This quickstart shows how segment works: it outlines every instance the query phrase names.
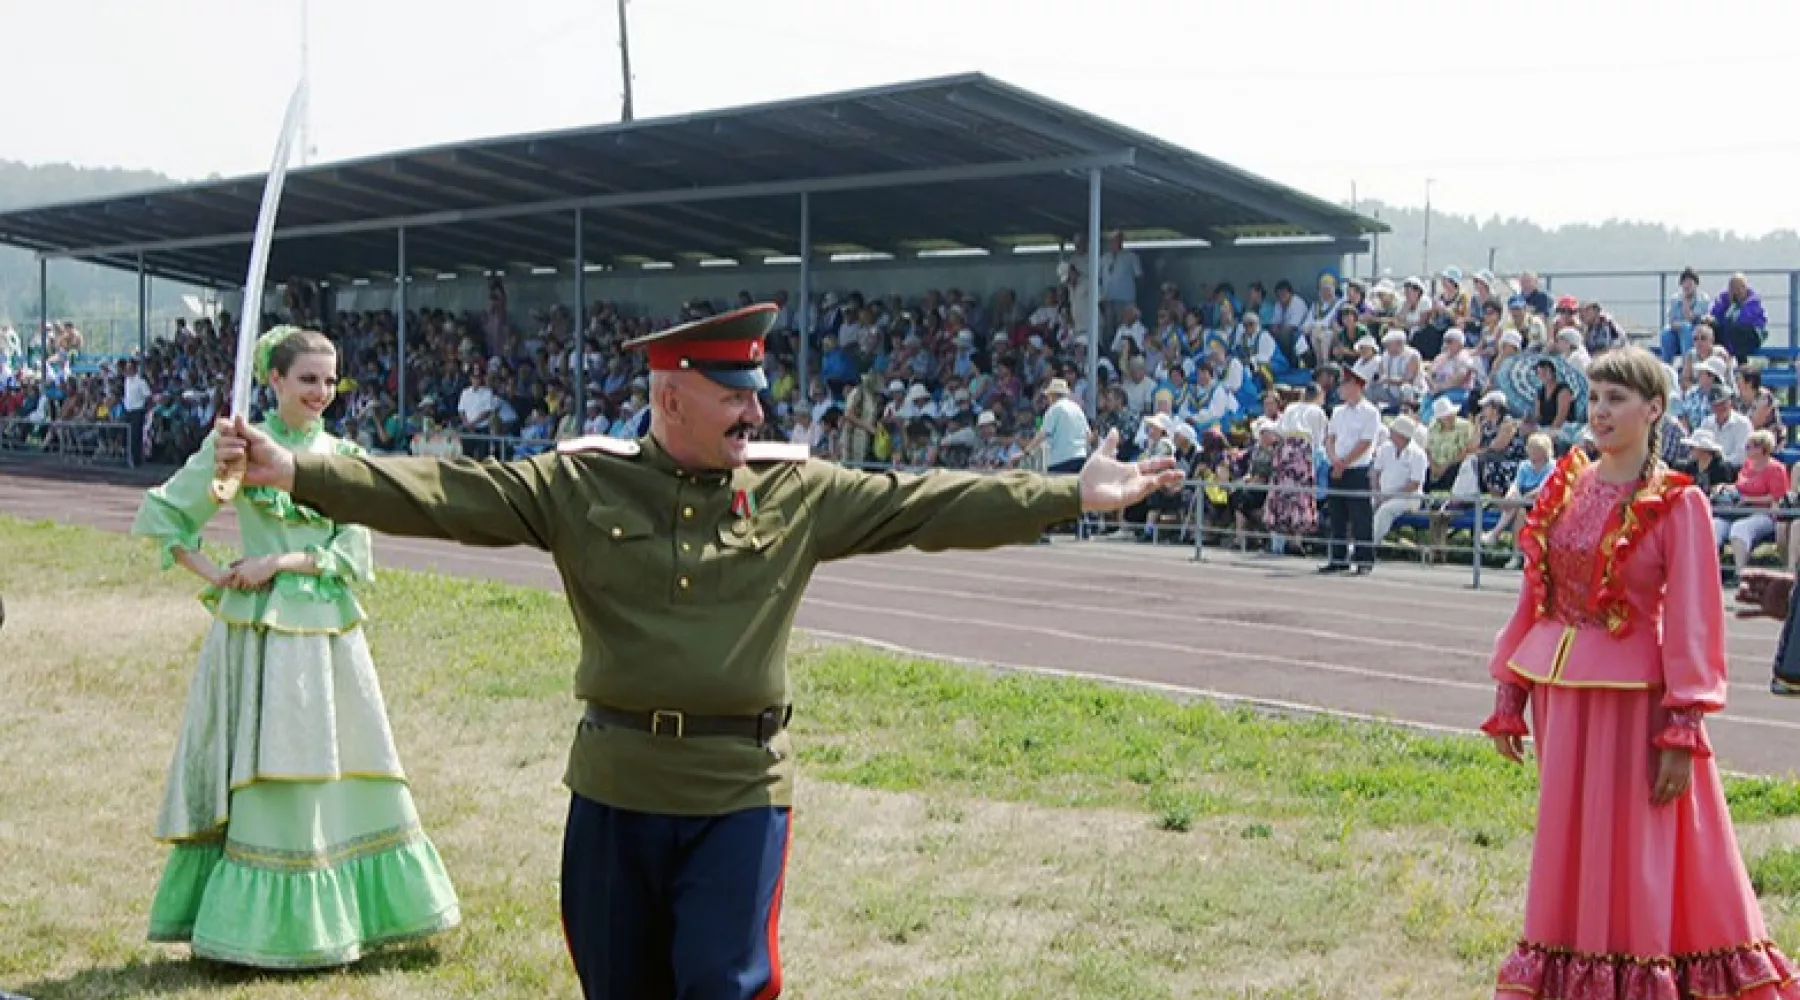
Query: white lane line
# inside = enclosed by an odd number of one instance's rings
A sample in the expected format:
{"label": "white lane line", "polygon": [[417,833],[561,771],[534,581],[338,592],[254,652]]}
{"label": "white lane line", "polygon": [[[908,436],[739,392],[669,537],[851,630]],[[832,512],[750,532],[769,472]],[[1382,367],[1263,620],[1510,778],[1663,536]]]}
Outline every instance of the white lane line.
{"label": "white lane line", "polygon": [[[1266,622],[1247,622],[1237,619],[1199,614],[1179,614],[1110,607],[1103,609],[1103,614],[1183,624],[1213,624],[1246,628],[1260,632],[1273,631],[1333,642],[1345,642],[1421,651],[1443,656],[1467,659],[1485,663],[1486,657],[1465,648],[1455,648],[1312,629]],[[991,594],[879,582],[832,574],[815,576],[815,581],[905,593],[1005,604],[1039,610],[1046,606],[1046,601],[1005,597]],[[1067,583],[1051,580],[1033,580],[1022,578],[999,578],[989,575],[988,580],[997,579],[1047,588],[1116,594],[1108,588]],[[973,577],[977,574],[953,574]]]}
{"label": "white lane line", "polygon": [[1446,734],[1478,734],[1480,729],[1449,726],[1394,717],[1372,715],[1305,703],[1242,695],[1193,686],[1039,666],[929,652],[882,640],[840,632],[808,628],[807,633],[829,640],[859,644],[902,657],[1062,679],[1086,681],[1171,695],[1201,698],[1274,710],[1332,717],[1363,722],[1402,726]]}
{"label": "white lane line", "polygon": [[1480,684],[1446,679],[1252,653],[1241,653],[1197,645],[1167,643],[1153,640],[1106,637],[1036,625],[1023,625],[986,619],[918,612],[906,609],[870,606],[820,599],[807,602],[819,607],[871,614],[1002,630],[1115,647],[1128,647],[1193,656],[1208,655],[1236,662],[1250,662],[1297,667],[1323,672],[1372,679],[1489,693],[1493,690],[1492,681]]}

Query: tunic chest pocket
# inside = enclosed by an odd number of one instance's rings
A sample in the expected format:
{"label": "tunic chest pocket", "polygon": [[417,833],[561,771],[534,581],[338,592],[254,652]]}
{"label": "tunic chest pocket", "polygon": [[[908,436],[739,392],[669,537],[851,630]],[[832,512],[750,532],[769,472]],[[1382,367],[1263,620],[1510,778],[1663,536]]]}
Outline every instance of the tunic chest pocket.
{"label": "tunic chest pocket", "polygon": [[641,512],[621,505],[595,504],[588,509],[587,522],[593,528],[577,556],[582,578],[592,585],[604,589],[642,585],[644,580],[667,574],[667,545],[658,545],[652,521]]}
{"label": "tunic chest pocket", "polygon": [[717,549],[707,576],[712,594],[717,601],[726,602],[755,597],[766,597],[783,592],[788,585],[789,567],[782,542],[786,531],[786,519],[781,511],[770,509],[752,517],[726,520],[716,530]]}

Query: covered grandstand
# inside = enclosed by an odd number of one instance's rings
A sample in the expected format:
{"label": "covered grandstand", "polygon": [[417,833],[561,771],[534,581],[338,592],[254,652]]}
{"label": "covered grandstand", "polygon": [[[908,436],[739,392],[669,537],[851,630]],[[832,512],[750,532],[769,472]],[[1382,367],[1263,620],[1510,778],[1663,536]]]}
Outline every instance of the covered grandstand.
{"label": "covered grandstand", "polygon": [[[706,289],[793,283],[800,302],[809,302],[818,272],[856,269],[868,275],[951,264],[977,288],[984,273],[1003,278],[1050,273],[1075,234],[1086,233],[1086,272],[1098,274],[1103,232],[1117,231],[1161,258],[1164,277],[1240,278],[1249,271],[1306,282],[1367,246],[1383,224],[1169,143],[976,73],[739,108],[468,142],[290,170],[286,181],[268,274],[317,282],[340,307],[394,308],[403,345],[408,304],[478,302],[490,274],[518,275],[530,291],[514,300],[586,304],[592,292],[664,306]],[[243,281],[264,179],[259,175],[0,213],[0,242],[37,251],[44,284],[54,260],[81,260],[193,285],[236,290]],[[801,336],[798,365],[805,385],[809,336]],[[1098,338],[1089,338],[1089,372],[1098,371]],[[1087,328],[1099,328],[1095,299]]]}

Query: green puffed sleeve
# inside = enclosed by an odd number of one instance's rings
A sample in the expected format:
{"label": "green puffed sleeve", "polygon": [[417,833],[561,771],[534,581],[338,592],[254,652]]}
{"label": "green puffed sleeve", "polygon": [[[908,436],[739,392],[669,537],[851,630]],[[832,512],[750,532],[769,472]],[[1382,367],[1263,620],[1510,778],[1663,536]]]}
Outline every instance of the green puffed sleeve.
{"label": "green puffed sleeve", "polygon": [[[371,531],[360,525],[335,522],[331,535],[325,543],[306,546],[304,550],[313,560],[321,578],[342,586],[374,583],[374,575]],[[336,454],[362,458],[368,453],[353,440],[338,438],[331,441],[330,450]]]}
{"label": "green puffed sleeve", "polygon": [[220,508],[210,492],[215,467],[213,434],[209,434],[199,448],[169,480],[147,491],[137,511],[130,533],[135,536],[151,538],[157,543],[161,568],[166,570],[174,565],[175,553],[180,550],[197,551],[200,547],[200,533]]}
{"label": "green puffed sleeve", "polygon": [[368,584],[374,582],[371,534],[367,529],[358,525],[337,524],[331,536],[325,543],[306,546],[304,550],[312,559],[322,579],[329,579],[344,584]]}

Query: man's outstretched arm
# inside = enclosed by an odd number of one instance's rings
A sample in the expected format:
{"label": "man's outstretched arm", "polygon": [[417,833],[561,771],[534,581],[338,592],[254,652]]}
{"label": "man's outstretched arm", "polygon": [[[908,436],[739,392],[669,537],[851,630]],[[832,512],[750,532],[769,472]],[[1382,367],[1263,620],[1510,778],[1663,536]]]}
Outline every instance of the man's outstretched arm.
{"label": "man's outstretched arm", "polygon": [[243,459],[246,485],[274,487],[336,521],[358,524],[390,535],[436,538],[483,546],[526,545],[549,550],[556,542],[555,491],[559,458],[554,452],[511,463],[415,458],[372,458],[341,454],[292,453],[242,419],[218,422],[215,452],[221,466]]}
{"label": "man's outstretched arm", "polygon": [[832,467],[823,474],[829,476],[817,502],[821,525],[818,554],[824,561],[909,547],[929,551],[990,548],[1035,541],[1045,527],[1077,519],[1081,513],[1120,510],[1137,503],[1157,489],[1178,489],[1185,476],[1170,457],[1129,464],[1116,460],[1117,431],[1111,432],[1077,477],[1014,472],[991,474],[946,471],[923,475],[892,473],[874,474]]}

